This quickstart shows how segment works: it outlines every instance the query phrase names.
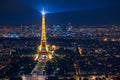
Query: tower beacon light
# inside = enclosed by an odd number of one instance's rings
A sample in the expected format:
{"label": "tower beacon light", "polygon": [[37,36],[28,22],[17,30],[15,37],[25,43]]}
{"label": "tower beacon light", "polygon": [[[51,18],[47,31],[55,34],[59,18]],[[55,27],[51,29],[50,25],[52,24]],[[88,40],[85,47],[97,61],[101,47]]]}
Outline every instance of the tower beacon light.
{"label": "tower beacon light", "polygon": [[43,8],[42,13],[42,15],[45,15],[45,12]]}

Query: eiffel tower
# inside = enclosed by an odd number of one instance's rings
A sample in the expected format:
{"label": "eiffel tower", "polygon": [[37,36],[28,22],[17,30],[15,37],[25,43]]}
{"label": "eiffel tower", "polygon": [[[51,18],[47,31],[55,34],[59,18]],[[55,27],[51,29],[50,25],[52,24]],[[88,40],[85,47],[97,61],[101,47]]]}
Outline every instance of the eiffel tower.
{"label": "eiffel tower", "polygon": [[37,53],[34,60],[35,60],[39,61],[37,63],[31,72],[31,75],[24,75],[22,76],[22,80],[45,80],[45,79],[47,76],[44,69],[45,69],[46,63],[48,60],[52,59],[52,55],[49,50],[47,42],[46,33],[45,18],[45,13],[43,9],[42,14],[42,27],[41,36],[41,40],[39,45],[37,49]]}
{"label": "eiffel tower", "polygon": [[35,60],[37,60],[42,57],[44,58],[45,61],[47,59],[45,58],[50,59],[52,58],[52,56],[50,52],[48,47],[46,35],[46,31],[45,18],[45,13],[43,8],[42,15],[42,27],[41,31],[42,29],[41,34],[41,40],[37,50],[37,54],[35,58]]}

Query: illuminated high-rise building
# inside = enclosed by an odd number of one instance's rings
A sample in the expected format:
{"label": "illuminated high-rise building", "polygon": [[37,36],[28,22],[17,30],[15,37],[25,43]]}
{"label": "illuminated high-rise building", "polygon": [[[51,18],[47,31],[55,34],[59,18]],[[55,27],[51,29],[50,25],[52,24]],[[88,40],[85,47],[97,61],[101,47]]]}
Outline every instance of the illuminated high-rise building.
{"label": "illuminated high-rise building", "polygon": [[47,42],[46,31],[45,18],[45,13],[43,9],[42,14],[42,23],[41,36],[41,40],[37,50],[37,54],[35,58],[35,60],[39,59],[41,57],[49,59],[53,58],[52,57],[52,56],[49,50]]}

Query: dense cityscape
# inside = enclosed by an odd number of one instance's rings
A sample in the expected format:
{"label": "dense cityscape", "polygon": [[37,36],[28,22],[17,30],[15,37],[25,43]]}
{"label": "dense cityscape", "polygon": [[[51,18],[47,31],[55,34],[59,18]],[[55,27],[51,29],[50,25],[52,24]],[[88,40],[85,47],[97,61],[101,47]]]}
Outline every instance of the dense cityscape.
{"label": "dense cityscape", "polygon": [[0,3],[0,80],[120,80],[120,16],[119,18],[120,13],[119,8],[120,10],[120,4],[119,6],[120,1],[114,0],[108,0],[110,1],[104,0],[77,0],[79,1],[71,0],[14,0],[1,0]]}
{"label": "dense cityscape", "polygon": [[[120,41],[120,31],[119,33],[120,29],[120,26],[114,25],[85,25],[77,26],[77,27],[72,25],[69,21],[69,23],[65,25],[59,25],[47,26],[47,36],[50,37],[66,37],[86,39],[94,39],[108,41]],[[40,25],[36,25],[26,26],[21,25],[19,26],[0,26],[0,37],[7,38],[21,38],[19,37],[27,38],[36,37],[40,37],[41,33],[40,35],[40,29],[41,31]]]}
{"label": "dense cityscape", "polygon": [[[49,75],[54,75],[53,80],[54,78],[57,80],[57,76],[64,78],[71,76],[72,76],[71,79],[75,77],[73,76],[76,75],[76,69],[77,67],[78,73],[78,74],[87,78],[93,76],[97,76],[98,78],[102,76],[103,78],[107,77],[108,78],[109,76],[109,80],[116,80],[118,79],[116,78],[120,76],[119,69],[120,71],[120,61],[119,63],[120,57],[120,35],[119,37],[120,31],[119,33],[120,28],[119,26],[111,25],[105,25],[97,27],[98,26],[87,26],[83,25],[77,28],[73,26],[69,23],[68,25],[62,27],[58,25],[56,26],[52,26],[52,28],[47,28],[47,36],[49,45],[56,45],[57,49],[54,53],[55,59],[51,62],[47,62],[46,68],[46,74]],[[28,27],[24,26],[14,27],[1,27],[0,50],[1,59],[0,76],[3,79],[8,79],[12,80],[15,78],[19,80],[20,76],[24,74],[30,74],[36,63],[33,58],[36,53],[36,50],[40,40],[40,30],[38,26],[32,25],[34,26]],[[75,64],[78,66],[75,68]]]}

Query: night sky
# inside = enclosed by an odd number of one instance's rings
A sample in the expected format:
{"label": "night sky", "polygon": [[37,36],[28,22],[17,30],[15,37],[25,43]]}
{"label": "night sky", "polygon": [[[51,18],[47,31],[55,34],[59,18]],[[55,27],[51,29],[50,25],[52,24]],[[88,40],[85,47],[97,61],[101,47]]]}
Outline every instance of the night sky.
{"label": "night sky", "polygon": [[44,8],[46,12],[46,17],[47,25],[60,24],[66,24],[69,22],[70,22],[74,25],[89,24],[116,24],[120,25],[120,0],[0,0],[0,25],[19,25],[23,24],[28,25],[37,24],[41,24],[41,13],[42,8]]}

